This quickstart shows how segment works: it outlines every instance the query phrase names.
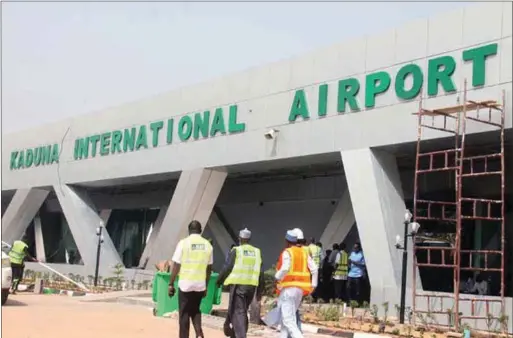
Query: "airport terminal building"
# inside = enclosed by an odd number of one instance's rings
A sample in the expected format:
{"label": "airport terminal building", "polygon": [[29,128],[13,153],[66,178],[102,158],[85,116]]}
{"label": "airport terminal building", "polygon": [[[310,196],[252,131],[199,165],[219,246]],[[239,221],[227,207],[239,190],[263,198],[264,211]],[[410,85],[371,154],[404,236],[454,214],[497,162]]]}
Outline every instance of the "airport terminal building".
{"label": "airport terminal building", "polygon": [[[440,109],[443,122],[445,108],[469,104],[469,115],[476,102],[496,102],[503,110],[503,142],[498,129],[487,123],[465,123],[465,142],[471,152],[502,151],[502,173],[504,189],[489,176],[466,184],[463,192],[498,201],[503,192],[502,227],[490,226],[485,218],[472,220],[472,231],[464,231],[459,238],[461,249],[502,251],[505,257],[493,263],[504,271],[503,278],[490,272],[492,289],[505,292],[508,313],[512,318],[513,266],[512,146],[512,2],[485,2],[427,19],[421,19],[374,36],[360,37],[296,57],[95,113],[4,136],[2,142],[2,240],[10,242],[28,233],[33,255],[66,271],[91,275],[95,268],[97,240],[96,229],[102,222],[106,228],[101,258],[101,274],[108,275],[115,264],[122,263],[129,271],[152,270],[158,261],[170,258],[179,239],[185,236],[188,223],[195,218],[206,226],[205,235],[214,241],[215,270],[220,267],[240,228],[248,227],[253,233],[253,244],[262,249],[265,268],[272,267],[283,247],[285,230],[298,227],[328,248],[334,243],[344,242],[349,246],[360,240],[364,251],[373,304],[388,300],[396,305],[401,281],[401,251],[395,248],[395,236],[403,234],[405,209],[413,209],[417,189],[431,199],[447,200],[454,195],[458,180],[442,171],[421,178],[416,171],[416,149],[419,131],[418,107],[432,111]],[[444,126],[424,130],[421,144],[431,151],[453,148],[455,138],[442,130]],[[452,283],[452,276],[432,280],[433,273],[417,272],[416,287],[435,292],[454,291],[443,287]],[[425,237],[444,232],[442,223],[431,227],[417,218]],[[415,269],[409,269],[409,286]]]}

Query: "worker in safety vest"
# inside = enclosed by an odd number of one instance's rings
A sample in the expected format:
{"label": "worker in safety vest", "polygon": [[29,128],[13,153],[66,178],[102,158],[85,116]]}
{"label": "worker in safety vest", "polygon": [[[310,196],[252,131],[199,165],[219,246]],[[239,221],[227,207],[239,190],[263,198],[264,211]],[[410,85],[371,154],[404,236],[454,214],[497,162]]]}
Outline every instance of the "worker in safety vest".
{"label": "worker in safety vest", "polygon": [[[310,238],[308,247],[310,255],[318,267],[319,272],[318,274],[320,280],[321,272],[321,263],[323,259],[322,245],[320,242],[318,243],[315,242],[315,238],[311,237],[313,238]],[[317,287],[312,294],[312,296],[315,303],[319,297],[320,290]]]}
{"label": "worker in safety vest", "polygon": [[348,255],[346,251],[346,243],[339,243],[339,251],[335,259],[335,266],[333,274],[334,295],[336,299],[347,302],[347,289],[348,265]]}
{"label": "worker in safety vest", "polygon": [[229,286],[230,294],[228,312],[224,325],[224,332],[227,337],[246,338],[248,329],[248,309],[256,293],[257,300],[260,301],[263,290],[264,284],[262,268],[262,259],[260,249],[248,244],[252,233],[247,229],[239,231],[239,245],[232,248],[226,263],[219,275],[217,283],[218,286],[224,285]]}
{"label": "worker in safety vest", "polygon": [[24,269],[25,265],[24,263],[26,259],[33,261],[38,261],[30,256],[28,252],[27,238],[24,234],[23,239],[14,241],[14,242],[8,254],[10,261],[12,273],[12,277],[13,281],[11,289],[11,293],[15,294],[18,288],[18,286],[23,277]]}
{"label": "worker in safety vest", "polygon": [[322,246],[318,245],[321,243],[316,243],[314,237],[310,238],[310,239],[308,247],[310,255],[318,267],[322,266],[320,265],[323,258]]}
{"label": "worker in safety vest", "polygon": [[[312,256],[306,242],[303,231],[299,228],[295,228],[292,230],[295,234],[297,239],[297,243],[296,245],[302,248],[308,256]],[[297,326],[302,333],[301,316],[300,311],[298,310],[296,314],[297,320]],[[291,338],[290,333],[288,337],[289,338]],[[312,292],[313,296],[314,292]]]}
{"label": "worker in safety vest", "polygon": [[209,241],[201,236],[202,228],[200,222],[194,220],[188,225],[189,236],[179,242],[172,259],[173,265],[168,292],[170,297],[173,297],[175,293],[174,283],[178,274],[179,276],[178,287],[179,289],[178,297],[179,309],[179,338],[189,338],[190,321],[192,320],[193,325],[197,338],[204,338],[201,323],[201,318],[200,305],[202,298],[206,296],[208,283],[212,269],[213,259],[213,248]]}
{"label": "worker in safety vest", "polygon": [[297,233],[293,230],[288,230],[285,237],[286,243],[286,248],[281,254],[277,266],[277,271],[274,278],[278,281],[277,287],[278,299],[278,306],[280,310],[282,323],[281,328],[281,337],[289,336],[293,338],[302,338],[303,336],[297,324],[297,312],[303,297],[312,293],[317,285],[317,280],[318,268],[310,256],[301,247],[297,245]]}

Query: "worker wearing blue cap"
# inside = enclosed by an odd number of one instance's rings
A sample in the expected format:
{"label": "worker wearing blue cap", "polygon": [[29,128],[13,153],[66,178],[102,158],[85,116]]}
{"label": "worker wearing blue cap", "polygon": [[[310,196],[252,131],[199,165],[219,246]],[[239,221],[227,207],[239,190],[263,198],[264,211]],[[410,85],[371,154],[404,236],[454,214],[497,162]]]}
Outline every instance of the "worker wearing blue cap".
{"label": "worker wearing blue cap", "polygon": [[263,290],[264,283],[263,278],[261,253],[259,249],[249,244],[251,233],[247,228],[239,231],[239,245],[232,248],[226,263],[219,275],[217,282],[218,286],[224,285],[230,287],[230,296],[228,312],[224,325],[224,334],[232,338],[246,338],[248,329],[248,319],[247,315],[249,307],[256,293],[257,300],[260,300]]}

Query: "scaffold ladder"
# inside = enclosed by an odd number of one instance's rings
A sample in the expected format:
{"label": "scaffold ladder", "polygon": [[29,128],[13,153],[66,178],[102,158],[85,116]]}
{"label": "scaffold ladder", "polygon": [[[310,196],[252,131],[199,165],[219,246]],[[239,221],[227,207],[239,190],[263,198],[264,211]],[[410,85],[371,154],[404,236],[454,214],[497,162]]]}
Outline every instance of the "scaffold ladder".
{"label": "scaffold ladder", "polygon": [[[505,114],[505,92],[502,90],[502,103],[493,100],[473,101],[467,99],[467,84],[465,79],[462,103],[455,106],[432,110],[424,109],[422,98],[420,99],[418,115],[418,133],[415,162],[413,216],[415,222],[442,222],[454,230],[449,247],[443,245],[428,247],[413,245],[413,285],[416,285],[417,268],[423,267],[451,269],[453,276],[453,293],[437,294],[419,291],[413,288],[413,320],[424,314],[438,315],[444,314],[451,318],[445,326],[458,330],[462,324],[462,320],[505,320],[498,317],[503,315],[505,310],[505,149],[504,142]],[[465,220],[479,220],[500,223],[500,248],[496,250],[470,250],[462,249],[462,232]],[[460,294],[461,271],[486,272],[496,272],[500,274],[500,297],[465,295]],[[469,122],[477,122],[488,126],[499,133],[498,152],[466,156],[465,138]],[[436,200],[424,199],[419,189],[419,178],[437,172],[446,172],[455,178],[454,200]],[[473,178],[490,175],[499,176],[500,198],[494,199],[477,197],[463,196],[463,184]],[[452,148],[432,151],[422,151],[424,128],[452,135],[454,139]],[[489,264],[494,256],[500,258],[500,267],[491,267]],[[470,302],[470,313],[462,313],[461,303]],[[491,303],[500,303],[500,314],[494,313]],[[484,260],[484,266],[473,266],[476,259]],[[418,261],[417,256],[422,250],[425,255],[424,261]],[[485,312],[475,310],[478,304],[484,304]],[[426,300],[426,306],[421,308],[417,302],[421,299]],[[462,264],[462,257],[466,257],[469,264]],[[431,258],[435,255],[441,258],[436,262]],[[502,331],[507,330],[507,324],[500,327]],[[438,306],[432,306],[433,300],[438,302]],[[490,164],[499,162],[499,168]],[[463,211],[470,209],[470,214]],[[484,210],[484,215],[477,211]],[[444,307],[449,303],[451,308]]]}

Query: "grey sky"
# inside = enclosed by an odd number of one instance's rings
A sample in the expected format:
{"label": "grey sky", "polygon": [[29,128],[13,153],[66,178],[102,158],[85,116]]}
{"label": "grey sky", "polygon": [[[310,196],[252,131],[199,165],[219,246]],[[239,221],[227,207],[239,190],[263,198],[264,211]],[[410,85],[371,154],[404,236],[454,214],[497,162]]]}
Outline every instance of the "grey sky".
{"label": "grey sky", "polygon": [[53,3],[4,3],[2,5],[2,131],[8,133],[121,104],[239,70],[296,55],[315,48],[342,41],[347,38],[375,33],[415,19],[468,5],[462,2],[402,3],[165,3],[93,3],[81,2]]}

